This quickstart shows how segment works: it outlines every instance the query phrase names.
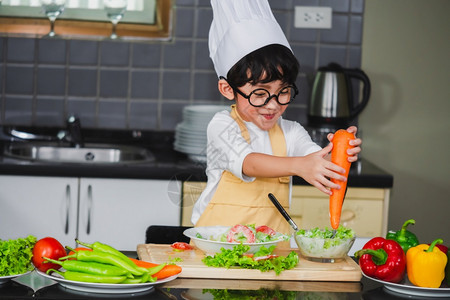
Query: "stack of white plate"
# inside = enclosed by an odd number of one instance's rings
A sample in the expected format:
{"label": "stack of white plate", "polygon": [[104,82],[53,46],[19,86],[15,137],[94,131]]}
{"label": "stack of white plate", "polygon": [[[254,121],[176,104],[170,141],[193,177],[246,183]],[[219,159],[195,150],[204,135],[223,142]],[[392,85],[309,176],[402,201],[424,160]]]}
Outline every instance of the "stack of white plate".
{"label": "stack of white plate", "polygon": [[206,162],[207,133],[206,133],[208,124],[212,118],[217,112],[225,110],[230,110],[230,106],[216,105],[195,105],[193,106],[186,106],[183,111],[183,121],[176,126],[175,133],[174,149],[180,152],[187,154],[190,159],[200,162]]}

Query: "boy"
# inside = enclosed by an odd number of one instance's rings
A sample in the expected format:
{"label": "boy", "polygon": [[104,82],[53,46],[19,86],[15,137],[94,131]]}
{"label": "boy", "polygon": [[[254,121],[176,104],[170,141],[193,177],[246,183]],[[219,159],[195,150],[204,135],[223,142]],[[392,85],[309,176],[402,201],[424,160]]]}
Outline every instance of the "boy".
{"label": "boy", "polygon": [[[266,225],[280,232],[289,232],[289,225],[268,198],[268,193],[273,193],[285,208],[289,207],[291,176],[299,176],[326,194],[331,194],[329,188],[340,188],[337,184],[331,183],[330,178],[344,180],[343,169],[326,159],[332,148],[332,143],[322,149],[312,141],[305,129],[297,122],[285,120],[281,117],[288,105],[298,93],[295,83],[299,69],[299,65],[284,35],[273,17],[267,1],[243,0],[212,0],[214,17],[210,32],[210,52],[217,73],[219,77],[218,88],[221,94],[228,99],[236,101],[230,112],[224,111],[215,115],[208,127],[207,169],[208,183],[193,209],[192,221],[195,226],[250,224]],[[355,162],[360,151],[361,139],[356,139],[350,142],[355,147],[349,151],[349,161]],[[349,127],[349,131],[356,133],[356,127]],[[332,133],[328,138],[332,141]]]}

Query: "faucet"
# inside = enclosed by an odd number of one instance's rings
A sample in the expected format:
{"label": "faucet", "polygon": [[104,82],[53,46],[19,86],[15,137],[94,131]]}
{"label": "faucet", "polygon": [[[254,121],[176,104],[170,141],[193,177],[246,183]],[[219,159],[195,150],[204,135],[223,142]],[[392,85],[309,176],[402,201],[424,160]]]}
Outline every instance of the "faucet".
{"label": "faucet", "polygon": [[84,147],[84,143],[81,131],[80,119],[73,115],[71,115],[67,120],[67,127],[69,135],[68,137],[70,142],[72,146],[76,148],[80,148]]}

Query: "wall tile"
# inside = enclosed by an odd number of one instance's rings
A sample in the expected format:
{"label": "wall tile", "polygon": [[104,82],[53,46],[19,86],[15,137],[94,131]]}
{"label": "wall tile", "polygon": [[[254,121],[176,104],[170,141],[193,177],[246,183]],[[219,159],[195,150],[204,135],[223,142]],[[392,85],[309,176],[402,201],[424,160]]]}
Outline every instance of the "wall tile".
{"label": "wall tile", "polygon": [[79,117],[81,126],[83,128],[98,128],[96,119],[97,109],[97,101],[93,98],[81,98],[69,97],[67,100],[67,114],[63,119],[67,119],[68,116],[73,115]]}
{"label": "wall tile", "polygon": [[128,119],[129,121],[129,127],[132,129],[153,130],[157,129],[158,117],[158,106],[157,102],[145,101],[136,101],[132,100],[130,103],[130,110]]}
{"label": "wall tile", "polygon": [[167,44],[163,46],[164,54],[164,61],[163,68],[189,68],[191,65],[192,46],[192,42],[186,41],[177,40],[172,44]]}
{"label": "wall tile", "polygon": [[303,73],[310,73],[315,71],[316,67],[315,65],[317,48],[313,45],[309,46],[307,46],[292,44],[291,46],[294,53],[296,57],[300,64],[300,72]]}
{"label": "wall tile", "polygon": [[68,79],[69,84],[68,89],[68,94],[72,96],[97,96],[97,77],[98,71],[95,69],[88,69],[70,68],[69,71]]}
{"label": "wall tile", "polygon": [[332,8],[333,12],[348,12],[350,7],[350,0],[321,0],[320,2],[321,6],[330,7]]}
{"label": "wall tile", "polygon": [[4,49],[4,45],[6,45],[6,40],[8,40],[2,37],[0,37],[0,62],[3,62],[4,60],[4,53],[5,53]]}
{"label": "wall tile", "polygon": [[35,39],[19,38],[9,38],[7,44],[7,62],[18,62],[29,63],[34,62],[35,56]]}
{"label": "wall tile", "polygon": [[98,104],[98,127],[102,128],[121,129],[126,127],[126,117],[128,115],[123,113],[126,112],[126,101],[122,100],[105,100],[101,99]]}
{"label": "wall tile", "polygon": [[202,38],[207,39],[209,35],[209,31],[213,18],[213,14],[212,10],[210,6],[206,7],[197,9],[197,22],[196,37],[198,38]]}
{"label": "wall tile", "polygon": [[37,74],[37,94],[46,95],[65,95],[66,76],[66,72],[65,68],[57,67],[38,67]]}
{"label": "wall tile", "polygon": [[34,68],[27,66],[6,66],[6,93],[15,94],[25,94],[29,95],[33,94],[34,90],[33,91],[34,84],[33,80],[34,76]]}
{"label": "wall tile", "polygon": [[[181,120],[181,113],[183,105],[229,103],[217,92],[217,80],[213,65],[209,57],[208,36],[212,15],[210,0],[176,0],[174,35],[171,41],[138,42],[124,41],[67,40],[61,39],[13,37],[0,37],[0,90],[3,111],[1,124],[44,126],[56,126],[63,124],[68,114],[76,114],[81,118],[83,128],[107,128],[173,130]],[[348,67],[359,67],[361,63],[361,52],[364,0],[270,0],[274,15],[282,27],[301,66],[297,84],[301,92],[290,106],[286,115],[295,120],[304,121],[313,78],[318,67],[334,61]],[[323,30],[294,28],[294,6],[330,6],[333,10],[333,28]]]}
{"label": "wall tile", "polygon": [[32,126],[33,109],[32,111],[33,105],[32,97],[30,96],[18,97],[20,96],[5,96],[4,107],[5,124],[12,125],[19,125]]}
{"label": "wall tile", "polygon": [[134,71],[131,75],[132,79],[131,80],[131,98],[137,98],[158,99],[159,93],[159,72],[153,71]]}
{"label": "wall tile", "polygon": [[351,16],[350,19],[350,26],[349,43],[354,44],[361,44],[362,42],[362,29],[363,21],[361,16]]}
{"label": "wall tile", "polygon": [[331,62],[335,62],[342,65],[342,66],[346,66],[346,55],[347,51],[345,46],[341,46],[337,45],[335,46],[320,46],[319,51],[319,63],[318,67],[324,66]]}
{"label": "wall tile", "polygon": [[177,124],[181,122],[182,118],[182,112],[184,108],[187,104],[185,106],[183,103],[169,102],[164,102],[162,103],[161,120],[161,125],[160,129],[163,130],[173,130]]}
{"label": "wall tile", "polygon": [[184,100],[188,101],[190,98],[190,72],[186,71],[165,71],[163,74],[163,96],[162,94],[163,99],[173,99]]}
{"label": "wall tile", "polygon": [[332,29],[327,29],[321,30],[320,35],[320,41],[324,43],[339,43],[343,44],[347,43],[348,37],[348,33],[349,19],[347,15],[333,15],[332,22]]}
{"label": "wall tile", "polygon": [[176,36],[179,37],[191,37],[193,32],[194,32],[194,17],[195,11],[193,8],[189,7],[178,7],[176,11],[175,18],[174,31]]}
{"label": "wall tile", "polygon": [[139,68],[158,68],[161,63],[161,48],[163,47],[159,44],[135,43],[132,43],[132,66]]}
{"label": "wall tile", "polygon": [[61,127],[61,128],[65,126],[65,119],[63,118],[64,114],[64,98],[57,98],[37,97],[36,102],[36,107],[35,122],[36,126],[55,127]]}
{"label": "wall tile", "polygon": [[195,43],[195,51],[194,53],[195,57],[195,61],[194,63],[195,69],[212,70],[214,70],[214,66],[209,56],[209,49],[208,42],[206,41],[199,41]]}
{"label": "wall tile", "polygon": [[85,65],[96,66],[98,63],[98,49],[99,43],[95,41],[71,40],[70,43],[69,63],[75,65]]}
{"label": "wall tile", "polygon": [[127,97],[128,87],[128,78],[129,74],[128,70],[111,70],[102,70],[100,73],[100,97],[110,97],[123,98]]}
{"label": "wall tile", "polygon": [[217,88],[217,84],[218,80],[217,76],[215,72],[214,73],[208,72],[210,73],[196,73],[194,76],[194,100],[199,100],[220,101],[221,95]]}
{"label": "wall tile", "polygon": [[38,63],[55,64],[66,64],[66,58],[67,54],[66,50],[66,46],[68,42],[66,40],[58,39],[39,39],[38,42]]}
{"label": "wall tile", "polygon": [[364,4],[365,4],[364,0],[351,0],[351,12],[354,13],[363,13],[364,9]]}
{"label": "wall tile", "polygon": [[113,42],[109,41],[105,41],[100,44],[100,64],[103,66],[129,66],[129,50],[130,46],[129,43],[118,42],[116,41]]}

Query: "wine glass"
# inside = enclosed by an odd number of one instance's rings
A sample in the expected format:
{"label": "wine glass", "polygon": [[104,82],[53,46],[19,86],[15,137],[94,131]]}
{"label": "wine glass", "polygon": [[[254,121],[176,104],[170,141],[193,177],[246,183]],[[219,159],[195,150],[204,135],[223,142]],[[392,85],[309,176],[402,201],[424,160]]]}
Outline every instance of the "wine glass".
{"label": "wine glass", "polygon": [[65,5],[66,0],[40,0],[42,6],[44,10],[45,15],[49,18],[50,22],[50,31],[47,36],[54,37],[55,35],[54,28],[54,24],[57,17],[63,12]]}
{"label": "wine glass", "polygon": [[127,0],[105,0],[103,1],[104,5],[104,8],[112,24],[112,32],[110,36],[111,39],[116,39],[119,37],[116,33],[116,29],[117,25],[122,18],[126,10],[127,6]]}

